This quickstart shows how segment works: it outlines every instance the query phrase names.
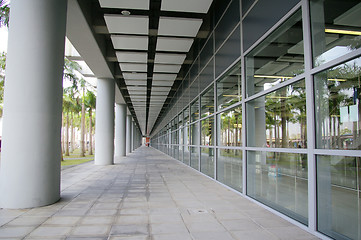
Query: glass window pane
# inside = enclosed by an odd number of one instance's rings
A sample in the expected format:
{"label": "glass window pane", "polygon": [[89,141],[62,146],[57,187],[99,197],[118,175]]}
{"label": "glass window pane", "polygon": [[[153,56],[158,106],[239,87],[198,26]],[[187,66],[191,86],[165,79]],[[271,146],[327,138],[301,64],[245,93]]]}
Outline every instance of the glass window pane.
{"label": "glass window pane", "polygon": [[228,107],[240,101],[241,101],[242,97],[241,92],[242,94],[241,83],[241,63],[240,63],[235,67],[230,71],[230,72],[226,74],[226,76],[219,81],[217,83],[217,98],[218,110],[220,110]]}
{"label": "glass window pane", "polygon": [[313,54],[314,66],[318,66],[355,50],[361,47],[361,23],[360,19],[361,13],[361,4],[359,0],[336,1],[332,0],[312,0],[310,3],[311,25],[313,49]]}
{"label": "glass window pane", "polygon": [[317,148],[330,149],[361,149],[361,88],[360,84],[361,70],[361,57],[327,70],[315,75],[314,79],[315,93],[316,128]]}
{"label": "glass window pane", "polygon": [[190,133],[191,141],[191,145],[199,145],[200,141],[199,143],[199,123],[195,123],[195,124],[190,125]]}
{"label": "glass window pane", "polygon": [[219,149],[217,157],[217,180],[223,183],[232,188],[241,192],[242,190],[242,150],[224,149]]}
{"label": "glass window pane", "polygon": [[317,188],[318,210],[318,230],[323,233],[335,239],[361,239],[361,214],[360,195],[361,197],[360,187],[361,157],[330,156],[317,156]]}
{"label": "glass window pane", "polygon": [[192,103],[191,106],[191,122],[193,122],[199,119],[199,103],[198,99]]}
{"label": "glass window pane", "polygon": [[179,123],[179,127],[183,126],[183,112],[181,112],[178,116]]}
{"label": "glass window pane", "polygon": [[178,160],[182,162],[183,162],[183,146],[181,145],[178,146],[179,152],[179,156]]}
{"label": "glass window pane", "polygon": [[189,134],[189,125],[186,125],[183,129],[183,133],[184,139],[183,137],[184,145],[189,145],[190,141]]}
{"label": "glass window pane", "polygon": [[240,106],[217,115],[218,123],[218,133],[219,131],[218,138],[218,144],[221,146],[241,146],[242,144],[242,107]]}
{"label": "glass window pane", "polygon": [[184,129],[185,128],[180,128],[179,131],[179,144],[182,145],[184,144],[184,140],[183,142],[184,136],[184,131],[183,133]]}
{"label": "glass window pane", "polygon": [[212,148],[201,148],[201,172],[209,176],[210,177],[214,178],[214,149]]}
{"label": "glass window pane", "polygon": [[247,96],[263,91],[304,72],[304,60],[303,37],[302,27],[301,10],[299,10],[287,20],[269,36],[246,56],[246,86]]}
{"label": "glass window pane", "polygon": [[249,151],[247,154],[247,194],[253,198],[277,210],[302,223],[307,225],[308,221],[308,201],[307,156],[306,154],[290,153],[268,152],[263,152]]}
{"label": "glass window pane", "polygon": [[202,130],[201,133],[202,133],[201,140],[201,145],[212,146],[214,145],[214,124],[214,117],[211,117],[201,121]]}
{"label": "glass window pane", "polygon": [[185,146],[184,149],[183,163],[189,166],[190,164],[190,156],[189,147]]}
{"label": "glass window pane", "polygon": [[214,113],[214,90],[213,83],[208,89],[201,97],[201,112],[202,118],[210,115]]}
{"label": "glass window pane", "polygon": [[193,168],[197,170],[199,170],[199,152],[198,147],[190,147],[191,152],[190,157],[191,155],[190,166]]}
{"label": "glass window pane", "polygon": [[248,124],[247,129],[247,142],[248,146],[257,147],[290,148],[306,148],[307,143],[306,124],[306,99],[305,82],[303,80],[296,83],[277,90],[266,95],[258,98],[247,103],[247,120]]}
{"label": "glass window pane", "polygon": [[183,115],[184,113],[184,124],[189,124],[189,107],[188,107],[184,110]]}

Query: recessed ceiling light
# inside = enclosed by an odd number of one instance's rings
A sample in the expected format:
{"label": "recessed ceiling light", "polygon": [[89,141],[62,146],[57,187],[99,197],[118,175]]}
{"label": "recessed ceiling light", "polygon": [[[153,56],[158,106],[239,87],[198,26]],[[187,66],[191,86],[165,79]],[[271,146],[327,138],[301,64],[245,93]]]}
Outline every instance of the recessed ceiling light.
{"label": "recessed ceiling light", "polygon": [[123,10],[122,9],[121,14],[125,16],[129,16],[131,13],[131,12],[127,10]]}

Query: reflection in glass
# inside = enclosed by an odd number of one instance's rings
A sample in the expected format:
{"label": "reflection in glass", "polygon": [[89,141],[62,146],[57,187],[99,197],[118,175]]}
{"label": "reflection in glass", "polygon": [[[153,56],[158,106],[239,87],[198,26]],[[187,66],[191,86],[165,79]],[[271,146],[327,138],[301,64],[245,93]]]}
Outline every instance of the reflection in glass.
{"label": "reflection in glass", "polygon": [[181,145],[178,146],[179,151],[178,160],[182,162],[183,162],[183,146]]}
{"label": "reflection in glass", "polygon": [[203,118],[210,115],[214,113],[214,90],[213,83],[208,89],[201,97],[201,114],[202,118]]}
{"label": "reflection in glass", "polygon": [[225,77],[221,79],[221,80],[217,82],[217,98],[218,110],[220,110],[228,107],[240,101],[241,101],[242,97],[241,92],[242,94],[241,85],[241,63],[238,63],[229,73],[225,74]]}
{"label": "reflection in glass", "polygon": [[307,177],[308,171],[306,154],[270,152],[261,152],[249,151],[247,154],[247,194],[265,204],[304,224],[308,224],[308,181]]}
{"label": "reflection in glass", "polygon": [[175,144],[179,144],[178,140],[179,141],[178,131],[175,131],[171,133],[172,138],[172,142],[170,143]]}
{"label": "reflection in glass", "polygon": [[184,122],[185,126],[187,124],[189,124],[189,107],[188,107],[186,108],[185,109],[183,113],[184,115]]}
{"label": "reflection in glass", "polygon": [[246,56],[246,86],[247,96],[263,91],[304,72],[304,61],[303,38],[301,13],[300,9],[288,19]]}
{"label": "reflection in glass", "polygon": [[191,145],[199,145],[200,141],[199,140],[199,122],[195,123],[190,125],[190,133],[191,141]]}
{"label": "reflection in glass", "polygon": [[218,135],[218,144],[221,146],[241,146],[242,144],[242,109],[240,105],[239,107],[237,107],[217,115],[218,119],[217,123],[219,124],[219,130],[217,130],[221,133]]}
{"label": "reflection in glass", "polygon": [[183,163],[189,166],[190,164],[190,156],[189,147],[185,146],[184,148]]}
{"label": "reflection in glass", "polygon": [[214,117],[210,117],[206,119],[201,121],[202,130],[201,133],[201,145],[212,146],[214,145],[214,124]]}
{"label": "reflection in glass", "polygon": [[210,177],[214,178],[214,149],[212,148],[201,148],[201,172],[209,176]]}
{"label": "reflection in glass", "polygon": [[172,146],[173,152],[173,156],[172,157],[176,159],[179,159],[179,150],[178,146]]}
{"label": "reflection in glass", "polygon": [[182,112],[178,115],[179,123],[179,127],[182,127],[183,125],[183,112]]}
{"label": "reflection in glass", "polygon": [[360,19],[361,13],[361,4],[359,0],[336,1],[332,0],[312,0],[310,4],[311,24],[314,66],[318,66],[355,50],[361,47],[361,23]]}
{"label": "reflection in glass", "polygon": [[199,103],[198,99],[192,103],[191,106],[191,122],[193,122],[199,119]]}
{"label": "reflection in glass", "polygon": [[189,132],[189,125],[186,125],[183,129],[183,133],[184,139],[183,137],[184,145],[189,145],[190,141]]}
{"label": "reflection in glass", "polygon": [[361,183],[361,157],[330,156],[317,156],[317,188],[318,210],[318,230],[335,239],[361,239],[361,191],[360,187]]}
{"label": "reflection in glass", "polygon": [[238,191],[242,192],[242,150],[224,149],[219,149],[217,157],[217,180]]}
{"label": "reflection in glass", "polygon": [[257,147],[290,148],[306,148],[307,139],[306,128],[306,99],[305,82],[303,80],[296,83],[277,90],[266,95],[258,98],[247,103],[247,120],[248,124],[247,131],[247,142],[248,146]]}
{"label": "reflection in glass", "polygon": [[190,157],[190,166],[195,169],[198,170],[199,170],[199,148],[197,147],[190,147],[191,152]]}
{"label": "reflection in glass", "polygon": [[329,69],[314,76],[315,96],[316,124],[316,129],[317,147],[327,149],[361,149],[361,87],[360,83],[361,71],[361,58],[356,59]]}

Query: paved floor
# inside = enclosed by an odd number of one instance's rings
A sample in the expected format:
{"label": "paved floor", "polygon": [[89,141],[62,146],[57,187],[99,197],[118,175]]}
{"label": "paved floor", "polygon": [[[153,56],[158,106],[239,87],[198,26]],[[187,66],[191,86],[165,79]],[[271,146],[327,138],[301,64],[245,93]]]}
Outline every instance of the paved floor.
{"label": "paved floor", "polygon": [[116,164],[111,166],[95,166],[92,162],[62,170],[62,200],[52,206],[22,210],[10,210],[0,209],[0,239],[94,239],[160,240],[204,240],[267,239],[317,239],[316,237],[267,211],[246,199],[173,159],[151,148],[141,147],[128,157],[116,159]]}

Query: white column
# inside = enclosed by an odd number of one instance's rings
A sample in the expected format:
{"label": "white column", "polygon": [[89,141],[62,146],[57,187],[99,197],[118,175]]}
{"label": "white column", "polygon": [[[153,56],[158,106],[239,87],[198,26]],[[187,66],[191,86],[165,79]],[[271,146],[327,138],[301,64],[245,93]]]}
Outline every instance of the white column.
{"label": "white column", "polygon": [[97,79],[97,90],[96,113],[95,138],[95,165],[112,165],[114,162],[114,111],[115,89],[115,83],[113,79]]}
{"label": "white column", "polygon": [[132,137],[131,135],[132,131],[131,133],[132,123],[132,116],[130,115],[128,115],[126,121],[126,152],[127,156],[132,151],[131,147]]}
{"label": "white column", "polygon": [[9,43],[8,47],[4,104],[4,113],[2,142],[2,155],[0,171],[0,208],[27,208],[43,206],[56,202],[60,197],[61,126],[62,102],[62,71],[64,60],[64,54],[67,0],[18,0],[11,3],[11,18],[9,32]]}
{"label": "white column", "polygon": [[126,156],[126,113],[127,109],[125,104],[116,104],[115,113],[116,113],[115,122],[115,156]]}
{"label": "white column", "polygon": [[131,130],[131,152],[135,151],[134,150],[135,133],[135,124],[133,120],[132,119]]}

